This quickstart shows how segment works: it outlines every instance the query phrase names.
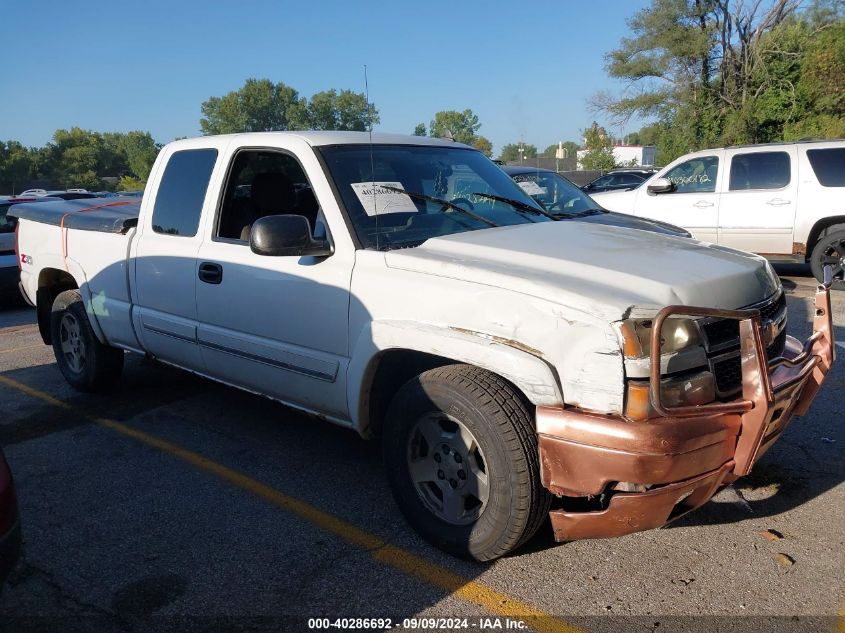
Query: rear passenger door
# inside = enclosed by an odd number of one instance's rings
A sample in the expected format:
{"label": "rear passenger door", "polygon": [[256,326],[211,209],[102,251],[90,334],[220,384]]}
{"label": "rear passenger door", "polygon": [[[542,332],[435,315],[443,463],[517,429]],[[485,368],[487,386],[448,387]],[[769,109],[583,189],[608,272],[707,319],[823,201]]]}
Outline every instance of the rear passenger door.
{"label": "rear passenger door", "polygon": [[153,198],[144,197],[138,236],[133,242],[130,262],[135,283],[130,286],[134,307],[133,324],[145,350],[164,360],[195,371],[205,371],[197,343],[197,312],[196,305],[197,265],[196,256],[202,241],[200,222],[207,197],[212,197],[210,184],[218,157],[218,147],[203,147],[171,150],[169,156],[164,157],[163,173],[156,173],[152,181]]}
{"label": "rear passenger door", "polygon": [[797,204],[797,170],[796,151],[794,147],[727,150],[726,155],[728,177],[723,179],[721,202],[719,212],[719,227],[718,244],[761,254],[790,256],[792,252],[794,223]]}

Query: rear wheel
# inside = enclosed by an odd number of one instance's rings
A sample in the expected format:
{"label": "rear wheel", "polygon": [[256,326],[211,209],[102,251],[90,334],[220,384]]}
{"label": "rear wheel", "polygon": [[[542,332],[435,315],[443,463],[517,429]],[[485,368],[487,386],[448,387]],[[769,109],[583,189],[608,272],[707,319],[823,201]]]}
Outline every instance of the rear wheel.
{"label": "rear wheel", "polygon": [[812,251],[810,259],[810,263],[813,274],[819,282],[823,282],[824,266],[829,264],[832,269],[834,285],[840,288],[845,287],[845,281],[843,277],[845,273],[845,231],[839,227],[833,231],[829,229],[822,233]]}
{"label": "rear wheel", "polygon": [[396,395],[388,411],[383,440],[384,455],[391,487],[397,503],[411,526],[430,542],[452,554],[481,561],[495,559],[522,545],[535,533],[548,514],[550,496],[540,483],[537,441],[529,405],[514,387],[494,374],[469,365],[452,365],[427,371],[405,384]]}
{"label": "rear wheel", "polygon": [[119,380],[123,367],[124,351],[103,344],[96,338],[87,316],[79,290],[68,290],[59,294],[54,301],[51,314],[51,338],[55,356],[60,370],[68,383],[78,390],[88,392],[108,390]]}

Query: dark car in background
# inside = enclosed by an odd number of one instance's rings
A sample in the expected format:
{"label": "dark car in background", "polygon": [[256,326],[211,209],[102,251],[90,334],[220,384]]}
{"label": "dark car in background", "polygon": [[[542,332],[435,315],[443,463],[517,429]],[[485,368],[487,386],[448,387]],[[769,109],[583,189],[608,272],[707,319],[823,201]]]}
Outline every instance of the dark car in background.
{"label": "dark car in background", "polygon": [[31,195],[25,196],[21,195],[0,199],[0,300],[5,301],[9,296],[16,295],[19,278],[19,269],[15,249],[15,228],[17,224],[17,218],[7,216],[8,208],[15,204],[25,202],[32,202],[55,201],[57,197],[35,196]]}
{"label": "dark car in background", "polygon": [[632,168],[628,169],[619,169],[613,170],[595,179],[581,188],[588,193],[595,193],[607,191],[623,190],[632,189],[637,187],[654,174],[658,170],[652,169],[639,169]]}
{"label": "dark car in background", "polygon": [[558,219],[577,219],[581,221],[649,231],[657,233],[687,237],[692,237],[688,231],[680,227],[667,223],[609,211],[604,209],[584,192],[570,181],[554,171],[550,170],[525,166],[502,166],[501,168],[530,196],[537,202],[551,215]]}
{"label": "dark car in background", "polygon": [[20,518],[19,518],[17,500],[12,475],[2,450],[0,450],[0,594],[10,572],[14,567],[20,555],[21,545]]}

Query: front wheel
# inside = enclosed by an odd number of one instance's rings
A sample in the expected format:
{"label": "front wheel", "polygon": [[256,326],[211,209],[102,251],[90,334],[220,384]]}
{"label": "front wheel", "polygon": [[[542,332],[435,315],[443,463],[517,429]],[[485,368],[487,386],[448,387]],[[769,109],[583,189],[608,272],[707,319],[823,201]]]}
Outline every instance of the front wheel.
{"label": "front wheel", "polygon": [[540,484],[537,440],[528,403],[514,387],[496,375],[470,365],[450,365],[425,372],[402,386],[389,407],[383,439],[384,456],[392,492],[401,511],[413,528],[431,543],[452,554],[481,561],[495,559],[524,544],[536,531],[548,514],[551,495]]}
{"label": "front wheel", "polygon": [[79,290],[68,290],[59,294],[53,303],[51,315],[51,334],[52,344],[59,369],[68,383],[79,391],[90,392],[103,391],[112,387],[120,377],[123,367],[124,351],[103,344],[97,339],[88,319]]}
{"label": "front wheel", "polygon": [[845,230],[838,230],[822,234],[813,249],[810,258],[810,263],[813,274],[819,282],[823,282],[824,265],[830,265],[832,269],[834,285],[840,288],[844,287],[843,276],[845,272]]}

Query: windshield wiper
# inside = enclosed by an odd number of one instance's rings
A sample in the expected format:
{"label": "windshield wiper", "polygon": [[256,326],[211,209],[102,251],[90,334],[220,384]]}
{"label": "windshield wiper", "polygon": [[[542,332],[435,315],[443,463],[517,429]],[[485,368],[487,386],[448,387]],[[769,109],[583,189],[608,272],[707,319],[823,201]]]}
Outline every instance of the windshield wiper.
{"label": "windshield wiper", "polygon": [[554,214],[559,218],[576,218],[588,216],[607,212],[605,209],[596,207],[597,208],[591,208],[578,212],[561,212],[558,214]]}
{"label": "windshield wiper", "polygon": [[537,215],[541,215],[553,220],[557,220],[558,218],[544,210],[540,209],[519,201],[497,195],[479,192],[474,192],[470,195],[473,195],[505,203],[511,205],[515,210]]}
{"label": "windshield wiper", "polygon": [[498,227],[498,224],[482,216],[472,212],[448,201],[419,193],[407,191],[402,189],[386,185],[379,185],[380,188],[408,195],[409,197],[442,205],[442,208],[447,208],[455,210],[492,227]]}

